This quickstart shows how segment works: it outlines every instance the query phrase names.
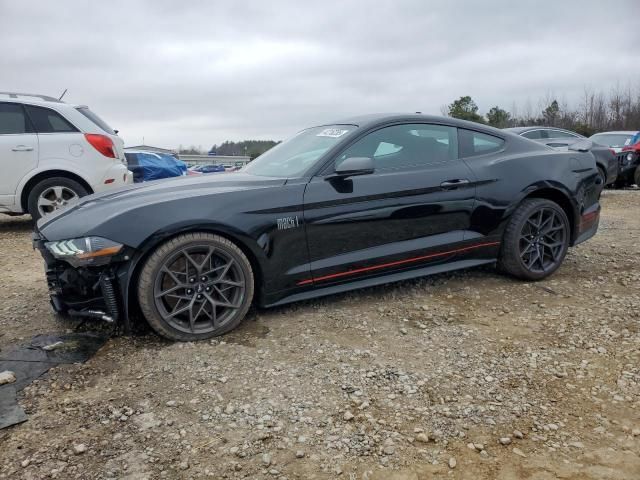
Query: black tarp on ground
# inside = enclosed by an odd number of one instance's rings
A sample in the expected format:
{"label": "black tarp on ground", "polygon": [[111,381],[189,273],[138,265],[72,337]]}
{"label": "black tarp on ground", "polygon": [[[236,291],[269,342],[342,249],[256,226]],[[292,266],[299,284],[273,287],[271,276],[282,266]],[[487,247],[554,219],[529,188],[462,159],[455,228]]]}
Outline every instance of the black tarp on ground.
{"label": "black tarp on ground", "polygon": [[[107,340],[108,336],[86,333],[72,333],[59,335],[36,335],[29,344],[21,346],[9,351],[0,352],[0,372],[7,370],[14,372],[17,382],[0,386],[0,429],[26,421],[27,415],[17,402],[16,394],[51,368],[60,364],[82,363],[92,357]],[[46,349],[56,345],[52,350]]]}

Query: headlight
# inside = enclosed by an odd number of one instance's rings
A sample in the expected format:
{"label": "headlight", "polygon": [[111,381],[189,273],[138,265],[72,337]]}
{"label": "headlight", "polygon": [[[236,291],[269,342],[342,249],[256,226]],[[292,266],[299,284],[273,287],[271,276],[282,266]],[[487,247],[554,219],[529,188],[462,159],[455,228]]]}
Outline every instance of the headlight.
{"label": "headlight", "polygon": [[50,253],[56,258],[67,262],[75,267],[89,265],[103,265],[110,262],[112,257],[121,252],[123,245],[101,237],[85,237],[74,239],[50,242],[46,242],[45,246]]}
{"label": "headlight", "polygon": [[633,162],[632,161],[634,156],[633,153],[629,153],[626,155],[626,159],[627,163]]}

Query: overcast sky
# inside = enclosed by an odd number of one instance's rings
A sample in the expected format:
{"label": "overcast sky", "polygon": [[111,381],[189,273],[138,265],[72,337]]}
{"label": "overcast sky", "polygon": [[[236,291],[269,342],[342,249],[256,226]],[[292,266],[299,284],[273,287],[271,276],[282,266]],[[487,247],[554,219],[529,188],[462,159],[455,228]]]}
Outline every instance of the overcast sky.
{"label": "overcast sky", "polygon": [[539,98],[551,95],[577,105],[584,87],[607,92],[615,85],[640,87],[640,0],[549,1],[545,2],[396,0],[390,1],[324,0],[320,2],[288,1],[64,1],[0,0],[0,91],[23,91],[59,95],[67,87],[66,101],[88,105],[121,133],[127,145],[147,144],[174,148],[181,144],[208,147],[225,140],[284,138],[304,127],[362,113],[416,111],[439,114],[442,106],[463,95],[471,95],[484,114],[494,104],[511,110],[514,100],[522,110],[528,99],[536,112]]}

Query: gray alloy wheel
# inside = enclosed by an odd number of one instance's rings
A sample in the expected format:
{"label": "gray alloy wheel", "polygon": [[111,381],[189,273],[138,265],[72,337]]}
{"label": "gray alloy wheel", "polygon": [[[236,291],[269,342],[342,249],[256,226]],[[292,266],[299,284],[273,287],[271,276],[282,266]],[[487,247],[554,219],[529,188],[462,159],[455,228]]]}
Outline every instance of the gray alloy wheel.
{"label": "gray alloy wheel", "polygon": [[503,270],[519,278],[527,280],[540,280],[550,275],[558,269],[562,263],[567,252],[570,240],[570,231],[568,219],[565,212],[559,205],[552,201],[544,199],[531,198],[524,201],[513,214],[506,229],[504,234],[499,263]]}
{"label": "gray alloy wheel", "polygon": [[86,188],[76,181],[65,177],[53,177],[41,181],[31,188],[27,200],[27,209],[34,221],[61,208],[69,204],[90,193]]}
{"label": "gray alloy wheel", "polygon": [[142,270],[138,287],[138,295],[141,308],[151,327],[162,336],[173,340],[188,341],[204,339],[225,333],[236,327],[242,320],[250,306],[253,295],[253,275],[250,262],[237,246],[225,238],[207,233],[194,233],[181,235],[163,244],[149,257]]}
{"label": "gray alloy wheel", "polygon": [[554,209],[541,207],[529,216],[522,228],[520,238],[520,255],[524,264],[529,271],[537,273],[545,273],[554,269],[562,257],[563,250],[566,243],[567,232],[566,225]]}
{"label": "gray alloy wheel", "polygon": [[44,190],[39,196],[37,202],[38,212],[41,217],[58,209],[66,205],[70,202],[77,200],[79,196],[76,192],[65,186],[53,186]]}

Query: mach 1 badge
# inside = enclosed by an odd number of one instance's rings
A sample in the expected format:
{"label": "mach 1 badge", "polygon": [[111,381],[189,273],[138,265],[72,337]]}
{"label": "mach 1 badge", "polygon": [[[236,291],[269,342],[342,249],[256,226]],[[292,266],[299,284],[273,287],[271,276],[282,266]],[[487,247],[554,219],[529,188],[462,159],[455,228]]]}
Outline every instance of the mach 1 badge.
{"label": "mach 1 badge", "polygon": [[284,230],[294,228],[299,226],[299,223],[298,216],[294,216],[292,217],[285,217],[276,219],[277,223],[277,226],[278,230]]}

